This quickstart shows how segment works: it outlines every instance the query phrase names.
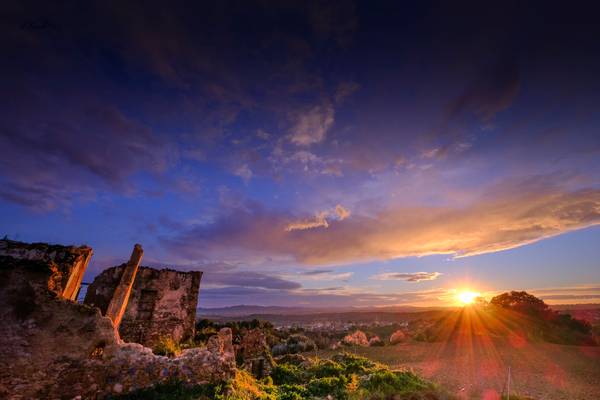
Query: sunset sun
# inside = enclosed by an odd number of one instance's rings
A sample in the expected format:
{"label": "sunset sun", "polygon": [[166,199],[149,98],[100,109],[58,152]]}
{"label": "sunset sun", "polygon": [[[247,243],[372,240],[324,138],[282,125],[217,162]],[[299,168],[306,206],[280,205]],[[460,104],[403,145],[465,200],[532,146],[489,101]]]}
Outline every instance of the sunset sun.
{"label": "sunset sun", "polygon": [[465,290],[467,291],[462,291],[458,293],[457,297],[459,301],[462,305],[467,305],[472,304],[475,299],[480,296],[480,294],[476,292]]}

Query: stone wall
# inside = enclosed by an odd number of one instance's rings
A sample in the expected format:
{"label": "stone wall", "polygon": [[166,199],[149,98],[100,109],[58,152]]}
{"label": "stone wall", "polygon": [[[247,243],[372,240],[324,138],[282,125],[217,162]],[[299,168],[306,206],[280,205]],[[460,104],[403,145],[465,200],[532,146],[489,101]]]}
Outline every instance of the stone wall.
{"label": "stone wall", "polygon": [[[183,272],[167,269],[159,270],[147,267],[140,267],[136,276],[125,313],[119,327],[119,332],[123,340],[142,344],[151,347],[155,345],[161,338],[169,337],[178,343],[194,336],[196,310],[200,283],[202,271]],[[115,267],[109,268],[101,273],[88,288],[84,303],[98,307],[104,315],[115,289],[120,281],[125,264]]]}
{"label": "stone wall", "polygon": [[51,245],[44,243],[34,243],[32,244],[9,240],[0,240],[0,256],[11,257],[16,259],[37,260],[51,263],[54,270],[47,285],[48,288],[65,298],[72,300],[76,299],[85,271],[93,253],[92,248],[85,246],[78,247],[70,246]]}
{"label": "stone wall", "polygon": [[271,374],[274,364],[265,334],[260,328],[257,328],[243,332],[240,344],[236,346],[236,353],[239,360],[241,360],[243,368],[252,373],[255,377],[259,379]]}
{"label": "stone wall", "polygon": [[[64,297],[64,271],[74,271],[82,251],[90,248],[47,246],[48,255],[38,246],[34,253],[30,260],[21,252],[14,258],[5,249],[0,258],[0,357],[0,398],[15,399],[72,399],[78,396],[85,399],[101,399],[113,394],[124,393],[174,379],[194,384],[223,381],[235,376],[235,357],[229,329],[224,329],[210,339],[206,347],[186,350],[178,357],[170,358],[154,355],[151,350],[138,344],[122,343],[110,319],[101,315],[98,308],[78,304]],[[14,243],[3,243],[1,248],[14,247]]]}

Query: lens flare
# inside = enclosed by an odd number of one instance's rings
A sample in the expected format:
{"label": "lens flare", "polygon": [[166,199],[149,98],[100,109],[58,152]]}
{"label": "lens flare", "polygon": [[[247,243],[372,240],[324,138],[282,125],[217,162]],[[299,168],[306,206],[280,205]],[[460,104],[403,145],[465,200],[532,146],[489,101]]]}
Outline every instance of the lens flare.
{"label": "lens flare", "polygon": [[480,294],[476,292],[470,291],[460,291],[457,296],[459,301],[464,305],[467,305],[473,303],[473,302],[476,298],[480,296]]}

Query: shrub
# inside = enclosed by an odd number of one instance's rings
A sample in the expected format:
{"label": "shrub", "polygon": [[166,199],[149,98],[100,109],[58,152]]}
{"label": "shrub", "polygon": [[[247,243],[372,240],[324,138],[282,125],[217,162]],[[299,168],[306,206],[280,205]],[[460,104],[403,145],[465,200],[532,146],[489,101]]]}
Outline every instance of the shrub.
{"label": "shrub", "polygon": [[338,363],[334,361],[330,360],[323,360],[310,367],[308,371],[310,375],[317,378],[339,376],[344,373],[344,368]]}
{"label": "shrub", "polygon": [[276,400],[276,388],[267,384],[259,382],[251,375],[247,372],[242,370],[238,370],[234,378],[228,381],[224,387],[216,392],[214,400]]}
{"label": "shrub", "polygon": [[335,399],[340,400],[347,399],[348,395],[347,385],[349,381],[348,377],[342,376],[337,377],[331,377],[315,378],[311,379],[307,385],[308,393],[313,396],[322,397],[329,395],[333,396]]}
{"label": "shrub", "polygon": [[348,353],[341,353],[343,354],[338,354],[333,357],[333,360],[339,363],[343,366],[345,374],[354,374],[363,375],[375,372],[383,367],[376,363],[366,358],[358,356]]}
{"label": "shrub", "polygon": [[308,394],[307,390],[304,386],[298,385],[293,385],[285,384],[278,387],[278,391],[277,400],[302,400],[307,398]]}
{"label": "shrub", "polygon": [[170,357],[174,357],[180,354],[181,350],[179,344],[174,341],[171,337],[162,337],[156,345],[152,349],[154,354],[166,356]]}
{"label": "shrub", "polygon": [[305,376],[304,371],[295,365],[289,364],[277,364],[273,369],[271,375],[273,382],[277,385],[292,384],[300,384],[304,382]]}
{"label": "shrub", "polygon": [[400,394],[416,392],[420,392],[433,389],[433,385],[424,381],[416,375],[410,372],[401,371],[379,370],[361,381],[360,388],[365,390],[370,393],[386,396],[394,394]]}
{"label": "shrub", "polygon": [[282,355],[287,354],[292,354],[316,350],[316,346],[314,342],[306,336],[298,334],[293,334],[287,339],[285,343],[281,343],[274,346],[271,351],[274,356]]}

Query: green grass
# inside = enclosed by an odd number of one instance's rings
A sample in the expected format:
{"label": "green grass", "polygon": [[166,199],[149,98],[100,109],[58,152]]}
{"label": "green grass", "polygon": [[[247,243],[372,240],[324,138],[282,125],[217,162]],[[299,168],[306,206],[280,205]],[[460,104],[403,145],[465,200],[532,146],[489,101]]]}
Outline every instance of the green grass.
{"label": "green grass", "polygon": [[179,382],[171,382],[112,398],[120,400],[203,400],[207,399],[224,400],[288,400],[321,399],[331,396],[337,400],[389,399],[387,398],[401,399],[405,398],[418,399],[427,394],[427,400],[445,399],[450,398],[433,384],[410,372],[402,371],[393,371],[382,365],[348,353],[337,354],[333,359],[312,359],[310,365],[304,367],[283,363],[275,366],[271,377],[258,381],[245,371],[238,371],[234,379],[219,385],[203,385],[189,386]]}

